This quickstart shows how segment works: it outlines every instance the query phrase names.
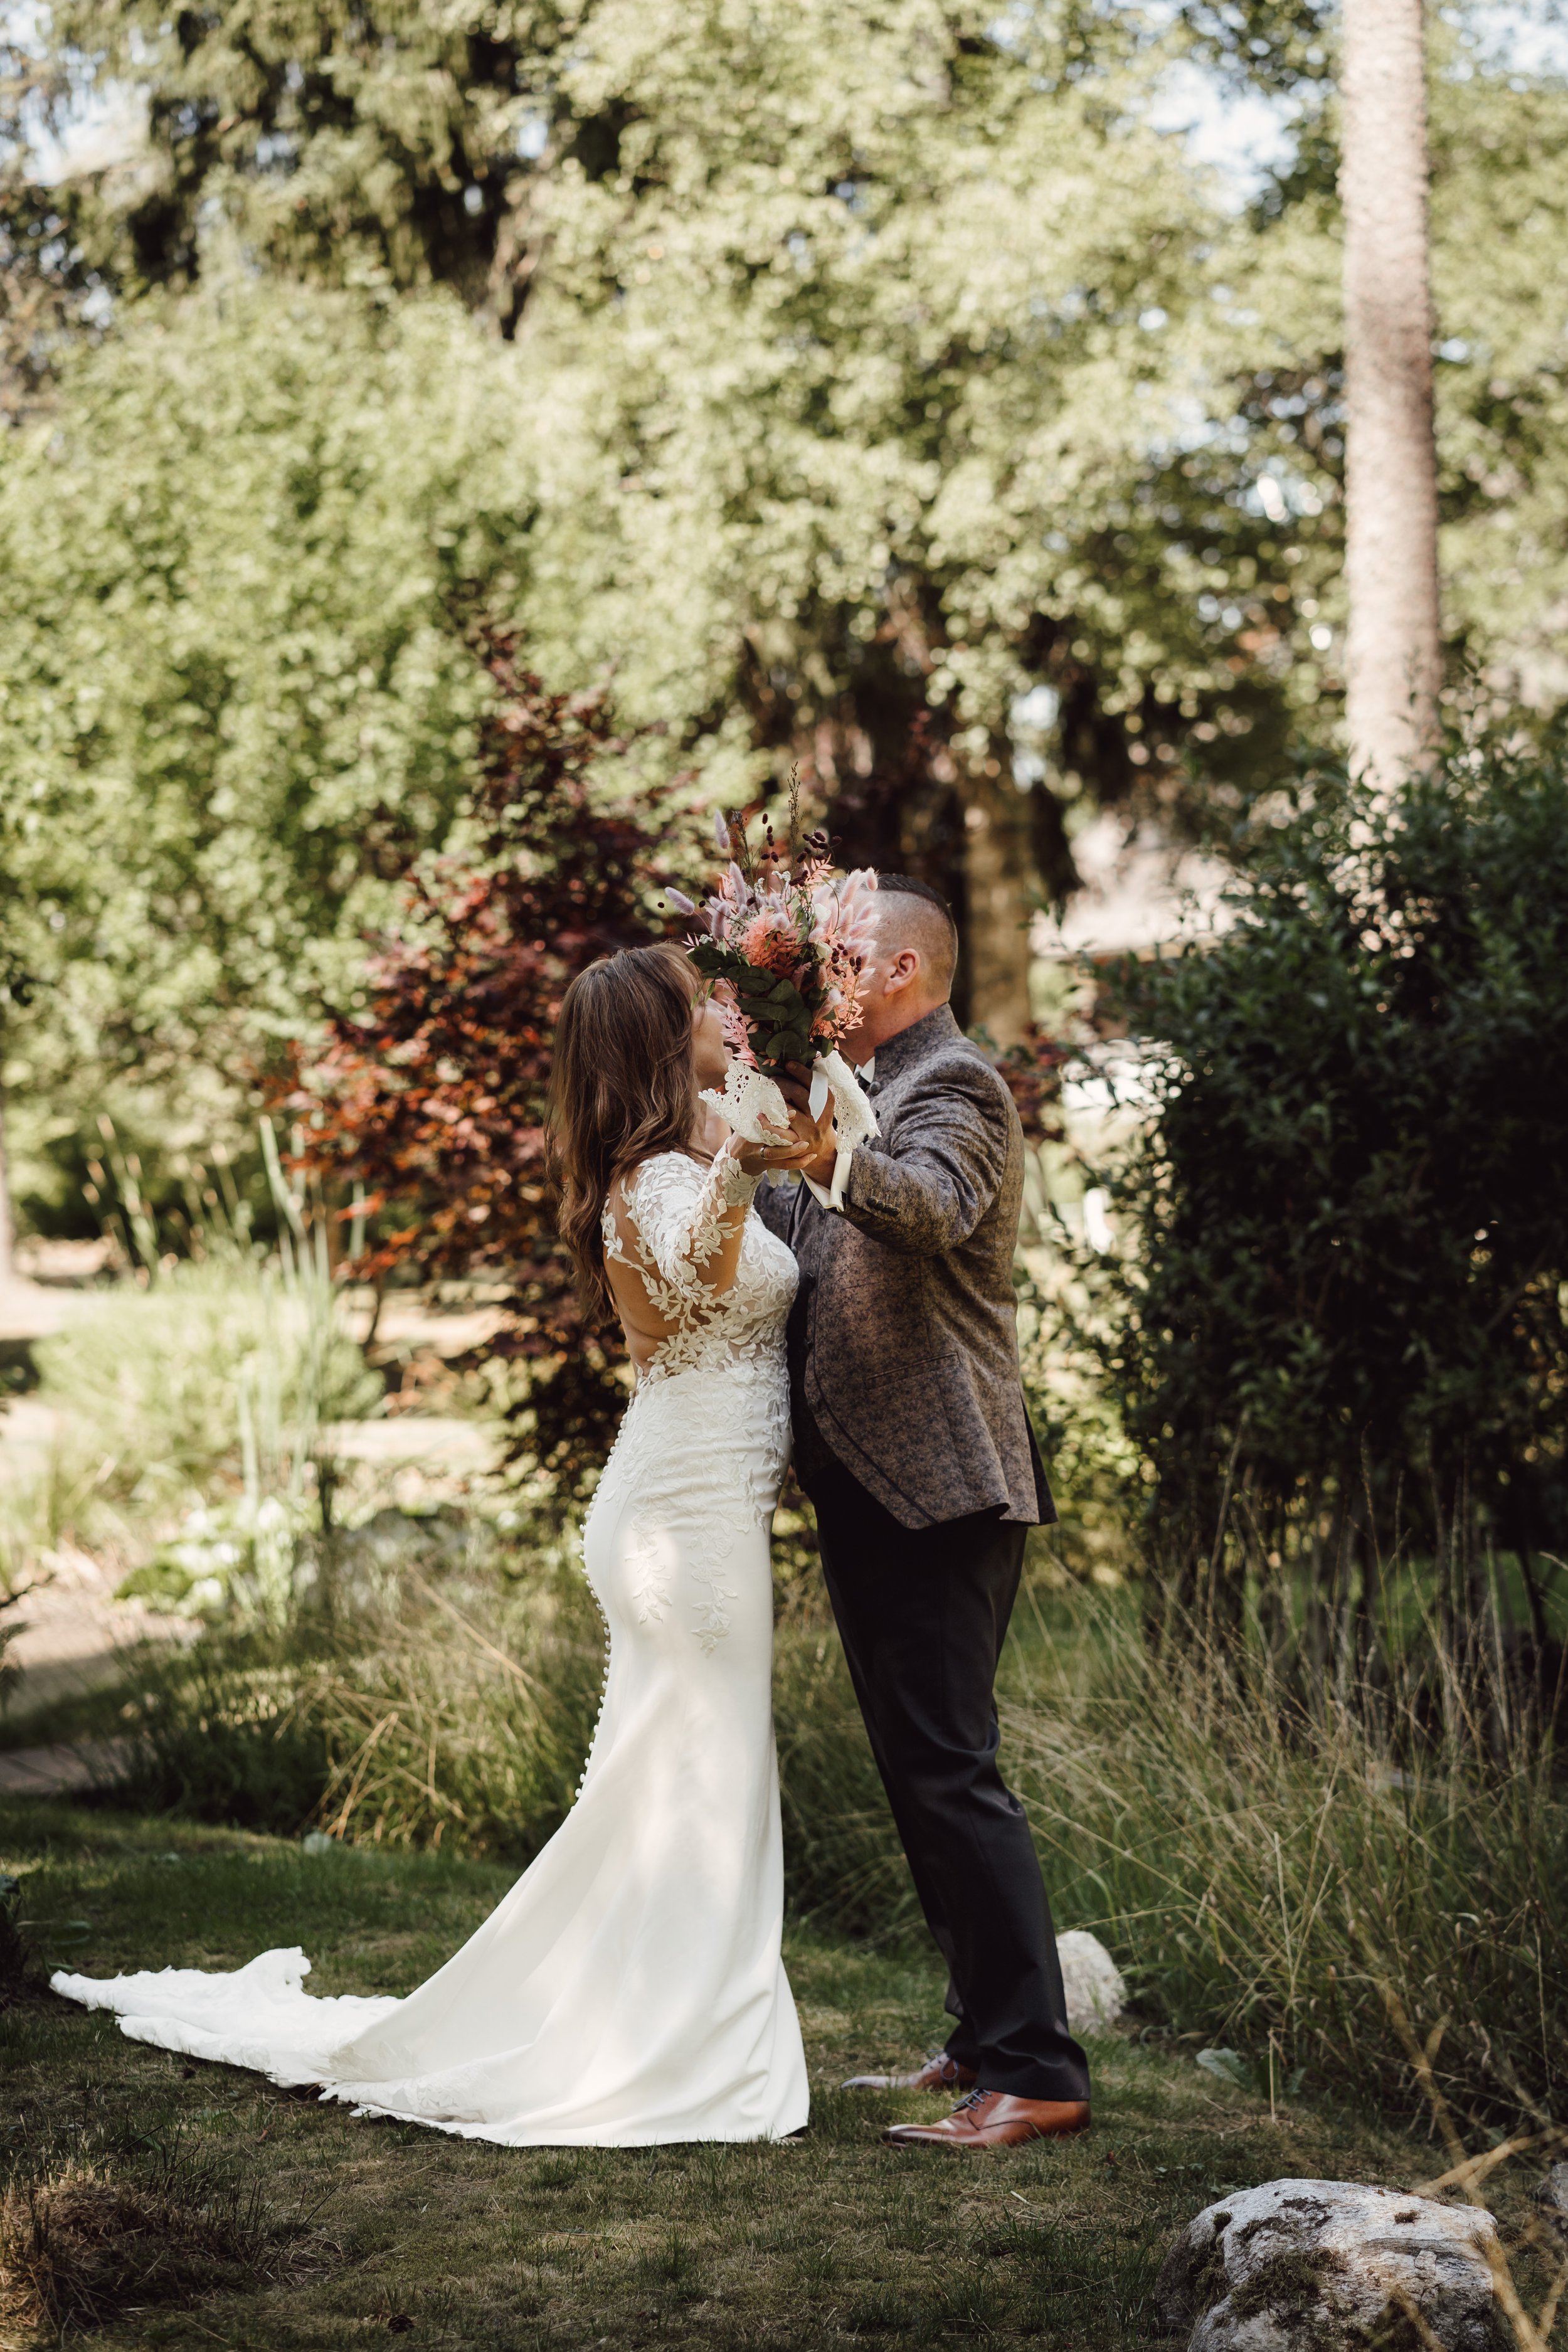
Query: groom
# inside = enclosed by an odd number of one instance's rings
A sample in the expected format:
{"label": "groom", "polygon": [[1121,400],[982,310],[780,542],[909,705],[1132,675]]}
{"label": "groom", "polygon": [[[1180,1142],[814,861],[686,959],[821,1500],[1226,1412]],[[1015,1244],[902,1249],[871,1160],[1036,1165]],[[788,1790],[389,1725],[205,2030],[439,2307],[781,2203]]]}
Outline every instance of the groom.
{"label": "groom", "polygon": [[[862,1712],[925,1916],[952,1974],[946,2006],[956,2021],[943,2052],[912,2074],[858,2078],[847,2087],[965,2092],[944,2121],[889,2127],[887,2140],[977,2149],[1079,2131],[1089,2122],[1087,2060],[1068,2032],[1051,1916],[1026,1819],[998,1772],[993,1682],[1019,1581],[1027,1528],[1056,1516],[1023,1402],[1012,1272],[1022,1195],[1023,1132],[1008,1088],[959,1028],[949,1005],[958,943],[952,918],[933,890],[904,876],[880,877],[874,947],[862,979],[863,1022],[845,1044],[873,1098],[881,1134],[855,1151],[839,1211],[827,1202],[835,1156],[827,1116],[811,1125],[818,1152],[798,1186],[764,1186],[756,1205],[801,1266],[788,1339],[796,1475],[815,1507],[826,1580]],[[809,1073],[799,1066],[784,1090],[808,1119]]]}

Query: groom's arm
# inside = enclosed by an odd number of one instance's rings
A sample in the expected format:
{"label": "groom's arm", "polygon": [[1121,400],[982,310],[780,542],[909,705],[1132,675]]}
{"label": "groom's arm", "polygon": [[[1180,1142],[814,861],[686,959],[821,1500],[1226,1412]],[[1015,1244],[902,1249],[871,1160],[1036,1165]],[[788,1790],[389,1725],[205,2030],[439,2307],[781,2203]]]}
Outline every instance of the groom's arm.
{"label": "groom's arm", "polygon": [[1009,1144],[1008,1106],[992,1072],[977,1063],[954,1060],[923,1080],[917,1076],[901,1092],[896,1126],[890,1135],[861,1146],[853,1154],[841,1212],[855,1225],[895,1251],[917,1256],[940,1255],[956,1247],[973,1233],[996,1195],[1005,1167]]}

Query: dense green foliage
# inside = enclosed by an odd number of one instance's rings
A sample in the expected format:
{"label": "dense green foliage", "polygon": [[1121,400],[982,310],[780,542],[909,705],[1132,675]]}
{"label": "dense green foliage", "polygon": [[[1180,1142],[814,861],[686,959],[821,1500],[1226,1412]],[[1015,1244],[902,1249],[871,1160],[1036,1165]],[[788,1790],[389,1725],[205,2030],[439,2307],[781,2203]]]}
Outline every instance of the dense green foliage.
{"label": "dense green foliage", "polygon": [[[68,448],[78,533],[132,480],[154,514],[175,503],[191,549],[181,660],[163,657],[158,533],[126,528],[110,549],[111,610],[149,608],[151,658],[114,757],[149,770],[234,664],[232,570],[255,581],[248,668],[312,597],[339,659],[309,680],[317,701],[390,656],[353,581],[470,578],[522,625],[546,681],[573,689],[613,664],[628,720],[661,719],[727,800],[796,759],[850,854],[927,872],[972,905],[973,1007],[1007,1036],[1020,1009],[1022,929],[1034,898],[1071,888],[1073,829],[1097,802],[1143,807],[1225,837],[1300,722],[1321,728],[1338,692],[1339,404],[1332,27],[1310,5],[1095,11],[1054,0],[1007,16],[955,0],[731,9],[601,0],[580,5],[271,0],[170,18],[151,0],[70,3],[33,53],[14,43],[13,102],[57,97],[88,72],[147,103],[145,143],[41,199],[16,182],[4,205],[19,319],[34,289],[58,324],[30,341],[24,373],[57,358],[85,273],[99,279],[101,362],[56,389],[57,443],[5,484],[30,595],[90,679],[105,567],[30,521]],[[1564,91],[1478,62],[1464,16],[1434,26],[1435,207],[1447,564],[1454,632],[1550,699],[1561,691],[1551,614],[1562,594]],[[342,779],[343,753],[280,679],[316,859],[258,845],[259,823],[209,848],[226,889],[140,903],[156,1001],[179,941],[179,1023],[203,1069],[233,1066],[234,988],[282,1026],[308,1023],[325,987],[318,896],[340,845],[309,772]],[[375,807],[355,776],[343,830],[385,807],[437,837],[465,785],[460,625],[424,604],[429,671],[342,713],[378,778]],[[1174,69],[1198,55],[1297,106],[1296,156],[1240,211],[1156,122]],[[58,1122],[89,1089],[121,1055],[155,1067],[159,1035],[139,1013],[98,1059],[118,949],[84,1010],[50,993],[12,1082]],[[280,385],[321,488],[314,537],[258,520],[255,494]],[[361,514],[348,378],[380,380],[408,345],[375,469],[395,501]],[[94,797],[76,796],[58,855],[119,858],[123,845]],[[268,813],[274,745],[237,724],[226,692],[219,722]],[[16,919],[48,919],[72,876],[32,873]],[[430,324],[429,287],[455,291],[474,322]],[[352,937],[364,902],[353,874],[329,938]],[[245,960],[230,935],[257,906],[268,909]],[[24,698],[20,740],[44,726]]]}
{"label": "dense green foliage", "polygon": [[1229,898],[1230,929],[1128,976],[1135,1021],[1152,1044],[1141,1068],[1153,1114],[1114,1192],[1138,1238],[1121,1276],[1127,1316],[1107,1354],[1128,1429],[1155,1472],[1148,1533],[1153,1561],[1205,1608],[1238,1620],[1244,1582],[1310,1566],[1320,1591],[1364,1644],[1375,1642],[1380,1585],[1408,1546],[1439,1561],[1442,1604],[1475,1615],[1486,1590],[1488,1544],[1521,1559],[1542,1648],[1547,1631],[1532,1563],[1568,1533],[1568,773],[1558,736],[1452,744],[1441,766],[1387,807],[1323,774],[1309,779]]}
{"label": "dense green foliage", "polygon": [[[588,474],[641,577],[659,578],[658,539],[673,525],[728,625],[772,625],[796,686],[832,723],[805,649],[840,673],[858,650],[842,635],[868,602],[879,627],[897,613],[891,585],[975,628],[953,675],[992,729],[1003,643],[1032,675],[1048,651],[1080,705],[1113,722],[1139,682],[1162,704],[1203,643],[1200,690],[1310,701],[1320,668],[1299,625],[1281,669],[1279,545],[1299,530],[1336,541],[1338,320],[1331,12],[1308,5],[1100,10],[1049,0],[996,16],[964,0],[834,10],[479,0],[437,13],[413,0],[349,11],[326,0],[278,0],[169,20],[155,0],[66,0],[23,79],[48,96],[87,58],[149,107],[145,152],[62,198],[90,256],[127,294],[211,272],[231,236],[279,275],[408,288],[442,282],[505,330],[524,317],[538,357],[574,368],[598,465]],[[1480,11],[1458,10],[1433,25],[1436,212],[1448,496],[1463,626],[1496,637],[1486,610],[1506,585],[1487,545],[1500,502],[1525,526],[1510,616],[1534,643],[1551,593],[1552,423],[1561,394],[1564,93],[1551,77],[1504,71]],[[1174,69],[1198,57],[1230,83],[1285,96],[1296,110],[1294,152],[1238,217],[1151,123]],[[1093,782],[1127,784],[1129,737],[1114,724],[1076,731]],[[1054,647],[1019,639],[1026,610],[1060,624]],[[722,510],[730,527],[710,547],[690,527]],[[965,548],[1006,572],[991,595]],[[688,452],[724,477],[706,490]],[[1247,495],[1264,470],[1280,497]]]}
{"label": "dense green foliage", "polygon": [[236,1079],[354,984],[363,929],[395,905],[393,884],[422,845],[443,842],[460,806],[487,681],[462,633],[474,597],[514,593],[531,500],[516,440],[514,355],[481,343],[449,298],[384,305],[261,283],[144,308],[122,332],[77,359],[55,412],[0,443],[0,927],[34,983],[30,1004],[5,1012],[6,1077],[18,1153],[110,1107],[131,1134],[232,1131]]}

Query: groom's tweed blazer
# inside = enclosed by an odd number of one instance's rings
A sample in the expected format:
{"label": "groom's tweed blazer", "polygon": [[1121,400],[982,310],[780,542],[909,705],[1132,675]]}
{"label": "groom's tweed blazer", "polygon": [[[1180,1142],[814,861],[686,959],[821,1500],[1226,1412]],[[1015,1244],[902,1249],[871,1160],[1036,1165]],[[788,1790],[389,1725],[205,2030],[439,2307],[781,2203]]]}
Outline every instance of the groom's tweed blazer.
{"label": "groom's tweed blazer", "polygon": [[881,1134],[855,1151],[841,1213],[824,1209],[804,1184],[766,1184],[757,1197],[760,1213],[797,1256],[801,1280],[787,1334],[797,1433],[797,1473],[811,1492],[810,1441],[816,1437],[900,1524],[916,1528],[995,1508],[1009,1521],[1033,1523],[1056,1517],[1027,1420],[1020,1383],[1012,1270],[1021,1207],[1024,1140],[1010,1091],[944,1005],[877,1048],[873,1099]]}

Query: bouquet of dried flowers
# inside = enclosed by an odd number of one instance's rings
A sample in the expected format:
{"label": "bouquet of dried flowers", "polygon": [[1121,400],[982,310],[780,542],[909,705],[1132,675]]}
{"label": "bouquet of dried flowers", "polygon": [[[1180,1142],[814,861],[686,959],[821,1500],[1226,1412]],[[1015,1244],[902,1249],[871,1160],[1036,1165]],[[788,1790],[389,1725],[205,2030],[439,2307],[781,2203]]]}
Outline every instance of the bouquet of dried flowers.
{"label": "bouquet of dried flowers", "polygon": [[813,1066],[815,1108],[833,1096],[838,1155],[832,1193],[839,1198],[854,1145],[878,1131],[868,1100],[837,1048],[860,1021],[859,982],[873,940],[877,876],[871,868],[835,874],[826,835],[809,835],[797,856],[782,851],[767,824],[762,851],[752,852],[743,825],[721,814],[715,820],[716,838],[730,861],[715,892],[701,908],[673,888],[666,896],[679,912],[702,915],[706,928],[687,942],[693,962],[712,985],[733,1057],[723,1094],[707,1094],[732,1128],[756,1141],[774,1139],[766,1130],[787,1123],[787,1108],[772,1074],[791,1062]]}

